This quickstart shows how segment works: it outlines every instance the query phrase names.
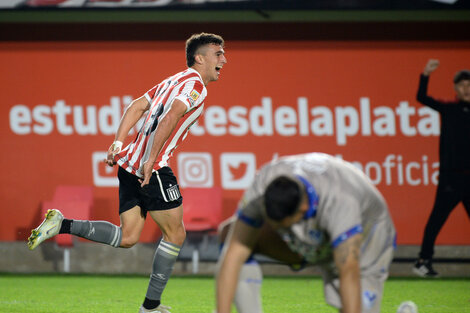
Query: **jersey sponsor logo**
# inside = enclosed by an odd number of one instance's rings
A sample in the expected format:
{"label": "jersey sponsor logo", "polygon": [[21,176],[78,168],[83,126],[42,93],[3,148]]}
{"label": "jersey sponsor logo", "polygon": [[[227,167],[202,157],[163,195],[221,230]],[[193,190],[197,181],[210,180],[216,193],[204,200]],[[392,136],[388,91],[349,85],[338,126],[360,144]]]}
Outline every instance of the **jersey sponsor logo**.
{"label": "jersey sponsor logo", "polygon": [[174,185],[166,189],[167,195],[168,195],[168,199],[169,201],[173,201],[177,200],[180,196],[180,192],[179,191],[178,185]]}
{"label": "jersey sponsor logo", "polygon": [[192,90],[190,94],[190,98],[194,101],[195,101],[199,98],[200,94],[195,90]]}

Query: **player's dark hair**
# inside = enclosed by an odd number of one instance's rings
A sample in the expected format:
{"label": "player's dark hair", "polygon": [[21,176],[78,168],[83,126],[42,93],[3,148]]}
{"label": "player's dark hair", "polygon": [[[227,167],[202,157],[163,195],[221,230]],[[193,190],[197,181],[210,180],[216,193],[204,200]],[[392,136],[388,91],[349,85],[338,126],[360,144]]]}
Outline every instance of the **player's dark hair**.
{"label": "player's dark hair", "polygon": [[284,176],[280,176],[272,181],[267,188],[264,195],[264,199],[267,215],[271,220],[280,221],[289,216],[293,215],[297,211],[301,198],[301,191],[298,184],[290,178]]}
{"label": "player's dark hair", "polygon": [[470,80],[470,70],[463,69],[465,70],[458,71],[455,75],[453,80],[454,84],[458,84],[460,81],[465,80]]}
{"label": "player's dark hair", "polygon": [[209,33],[204,33],[194,34],[186,41],[186,58],[187,66],[190,67],[195,64],[195,56],[198,49],[203,46],[209,44],[213,44],[217,45],[224,46],[224,41],[222,37],[218,35]]}

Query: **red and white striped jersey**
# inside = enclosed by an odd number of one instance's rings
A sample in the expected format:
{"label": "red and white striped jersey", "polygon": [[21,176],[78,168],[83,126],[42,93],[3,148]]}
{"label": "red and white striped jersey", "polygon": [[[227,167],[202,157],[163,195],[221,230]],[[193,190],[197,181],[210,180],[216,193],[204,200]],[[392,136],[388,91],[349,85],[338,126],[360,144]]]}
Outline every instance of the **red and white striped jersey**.
{"label": "red and white striped jersey", "polygon": [[151,105],[140,130],[137,134],[135,140],[120,152],[115,158],[117,164],[127,171],[139,177],[143,177],[141,171],[145,162],[148,160],[152,147],[158,124],[169,111],[174,100],[177,99],[186,104],[187,110],[163,146],[154,165],[154,172],[160,168],[168,165],[168,160],[176,148],[186,137],[191,125],[195,123],[203,111],[203,102],[207,94],[207,91],[200,75],[196,70],[189,68],[164,80],[159,84],[155,86],[144,95]]}

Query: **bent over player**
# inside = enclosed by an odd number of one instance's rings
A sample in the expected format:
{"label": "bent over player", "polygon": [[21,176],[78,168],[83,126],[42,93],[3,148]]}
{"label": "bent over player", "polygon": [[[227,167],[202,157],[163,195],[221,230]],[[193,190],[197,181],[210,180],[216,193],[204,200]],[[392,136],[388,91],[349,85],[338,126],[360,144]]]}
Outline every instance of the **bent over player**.
{"label": "bent over player", "polygon": [[[188,69],[169,77],[132,102],[123,115],[113,143],[109,148],[106,163],[111,166],[118,164],[119,194],[119,210],[121,226],[117,226],[105,221],[84,221],[65,219],[59,210],[49,210],[43,223],[33,231],[28,240],[28,245],[31,250],[37,247],[43,241],[60,233],[67,233],[116,247],[130,248],[137,243],[144,226],[147,212],[163,232],[163,237],[155,253],[151,275],[145,300],[139,312],[168,312],[168,308],[160,304],[161,297],[186,236],[182,219],[183,213],[182,200],[176,178],[168,165],[168,161],[174,150],[186,136],[189,128],[200,116],[204,106],[203,102],[207,95],[206,84],[218,80],[222,67],[227,61],[224,54],[224,40],[219,35],[202,33],[191,36],[186,42],[186,58]],[[144,122],[134,141],[121,151],[123,142],[131,129],[145,114]]]}
{"label": "bent over player", "polygon": [[[257,174],[252,184],[246,191],[239,205],[237,217],[228,234],[221,257],[216,286],[217,313],[229,313],[234,294],[251,294],[240,291],[240,285],[249,287],[241,281],[245,279],[243,268],[246,261],[252,253],[259,253],[293,266],[315,264],[321,267],[326,301],[343,313],[380,312],[384,284],[393,255],[396,233],[384,199],[379,192],[362,172],[349,163],[325,154],[313,153],[308,154],[285,157],[264,166]],[[259,290],[256,294],[252,292],[250,302],[257,304],[239,313],[261,313],[261,301],[252,298],[259,297]],[[260,277],[249,280],[260,282]],[[258,273],[250,270],[245,273]]]}

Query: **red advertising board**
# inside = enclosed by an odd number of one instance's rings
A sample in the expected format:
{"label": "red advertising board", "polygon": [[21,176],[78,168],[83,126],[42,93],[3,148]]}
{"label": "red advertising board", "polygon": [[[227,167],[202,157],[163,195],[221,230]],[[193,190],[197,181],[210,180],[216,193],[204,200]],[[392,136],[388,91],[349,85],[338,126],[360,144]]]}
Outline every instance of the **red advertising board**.
{"label": "red advertising board", "polygon": [[[419,244],[425,224],[433,203],[438,174],[439,115],[415,101],[419,75],[429,57],[441,60],[441,66],[432,76],[429,88],[431,94],[438,98],[453,98],[452,77],[458,69],[469,68],[470,42],[316,42],[312,41],[272,42],[236,42],[226,43],[227,65],[222,69],[219,81],[209,84],[205,112],[170,161],[182,188],[219,186],[223,187],[224,217],[236,211],[237,202],[259,166],[279,156],[316,151],[329,153],[353,162],[367,174],[385,196],[398,231],[398,244]],[[0,43],[0,82],[2,87],[1,126],[2,163],[0,241],[24,240],[41,219],[40,202],[51,199],[57,185],[94,185],[94,205],[91,214],[93,219],[108,220],[119,225],[116,171],[105,167],[101,160],[112,140],[121,115],[126,105],[166,77],[185,68],[184,42],[31,42],[31,43]],[[438,244],[470,244],[469,220],[460,204],[449,218],[438,239]],[[150,221],[142,235],[142,241],[155,241],[160,231]]]}

